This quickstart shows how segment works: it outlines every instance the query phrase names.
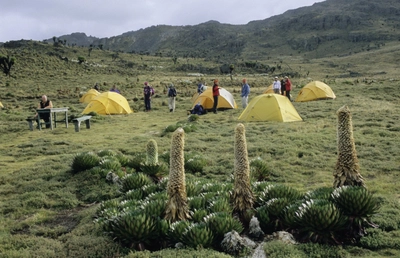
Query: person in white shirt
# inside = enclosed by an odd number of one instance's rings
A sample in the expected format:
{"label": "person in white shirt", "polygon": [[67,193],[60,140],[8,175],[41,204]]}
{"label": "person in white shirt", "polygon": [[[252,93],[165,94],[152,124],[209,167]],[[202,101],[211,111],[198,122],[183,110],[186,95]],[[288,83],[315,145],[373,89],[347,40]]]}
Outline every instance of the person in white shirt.
{"label": "person in white shirt", "polygon": [[273,90],[275,94],[280,94],[281,84],[278,78],[279,77],[275,77],[274,79],[273,86]]}

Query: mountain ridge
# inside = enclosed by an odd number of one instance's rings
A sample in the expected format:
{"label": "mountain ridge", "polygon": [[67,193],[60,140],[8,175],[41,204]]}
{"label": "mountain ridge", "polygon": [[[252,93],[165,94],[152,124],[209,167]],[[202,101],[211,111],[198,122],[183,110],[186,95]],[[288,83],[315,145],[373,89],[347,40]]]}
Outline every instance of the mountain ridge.
{"label": "mountain ridge", "polygon": [[[74,33],[58,37],[58,40],[64,41],[70,44],[87,47],[96,47],[113,51],[168,56],[235,59],[267,59],[281,55],[296,55],[300,54],[306,57],[325,57],[350,54],[378,47],[388,42],[400,40],[400,1],[392,0],[383,0],[378,3],[366,0],[354,0],[350,2],[343,0],[327,0],[308,6],[286,11],[285,13],[261,20],[251,21],[244,25],[237,25],[225,24],[212,20],[196,25],[175,26],[169,25],[156,25],[135,31],[129,31],[119,35],[107,38],[88,37],[85,33]],[[53,42],[54,38],[43,41]]]}

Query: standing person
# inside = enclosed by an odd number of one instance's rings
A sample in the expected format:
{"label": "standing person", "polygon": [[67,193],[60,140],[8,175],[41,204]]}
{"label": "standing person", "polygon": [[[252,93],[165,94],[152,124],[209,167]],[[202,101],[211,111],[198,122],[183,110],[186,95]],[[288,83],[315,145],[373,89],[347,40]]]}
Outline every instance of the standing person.
{"label": "standing person", "polygon": [[220,94],[219,91],[219,84],[218,79],[214,79],[214,82],[212,90],[213,92],[213,101],[214,101],[212,110],[215,115],[217,113],[218,99]]}
{"label": "standing person", "polygon": [[[37,108],[40,109],[49,109],[53,108],[53,106],[52,101],[48,99],[46,95],[44,95],[41,97],[41,101],[39,103]],[[46,128],[50,128],[51,127],[50,122],[50,113],[45,113],[41,114],[40,118],[44,120],[46,125]],[[39,116],[38,115],[38,113],[36,113],[35,117]]]}
{"label": "standing person", "polygon": [[292,86],[291,82],[288,77],[289,76],[285,76],[285,83],[286,95],[291,102],[291,100],[290,91],[292,90]]}
{"label": "standing person", "polygon": [[204,91],[204,87],[203,83],[199,82],[197,86],[197,93],[200,94]]}
{"label": "standing person", "polygon": [[94,88],[95,90],[100,91],[100,87],[98,83],[97,82],[94,86]]}
{"label": "standing person", "polygon": [[247,107],[248,101],[248,97],[250,93],[250,87],[247,82],[247,79],[244,78],[242,81],[241,97],[242,99],[242,107],[245,108]]}
{"label": "standing person", "polygon": [[176,90],[174,86],[175,85],[171,83],[169,86],[168,93],[167,92],[168,96],[168,104],[170,112],[174,112],[175,110],[175,99],[177,94]]}
{"label": "standing person", "polygon": [[273,86],[273,90],[275,94],[280,94],[281,88],[281,83],[278,78],[279,77],[275,77],[274,79]]}
{"label": "standing person", "polygon": [[145,111],[148,112],[151,110],[151,97],[154,93],[154,92],[148,82],[144,82],[144,95]]}
{"label": "standing person", "polygon": [[282,76],[281,82],[280,80],[281,86],[281,95],[285,95],[286,89],[286,83],[284,78]]}

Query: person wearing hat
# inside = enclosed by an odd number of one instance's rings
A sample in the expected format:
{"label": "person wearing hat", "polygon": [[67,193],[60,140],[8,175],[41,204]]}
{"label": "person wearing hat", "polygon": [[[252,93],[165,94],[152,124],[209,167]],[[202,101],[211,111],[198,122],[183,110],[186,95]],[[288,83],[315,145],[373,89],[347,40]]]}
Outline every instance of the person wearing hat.
{"label": "person wearing hat", "polygon": [[174,86],[175,85],[171,83],[169,86],[167,96],[168,94],[168,104],[170,112],[174,112],[175,110],[175,99],[177,94],[176,90]]}
{"label": "person wearing hat", "polygon": [[247,107],[248,103],[248,97],[250,93],[250,87],[247,82],[247,79],[244,78],[242,81],[241,97],[242,99],[242,107],[245,108]]}
{"label": "person wearing hat", "polygon": [[217,113],[218,99],[220,94],[219,91],[219,84],[218,79],[214,79],[214,83],[212,88],[213,96],[213,101],[214,101],[212,110],[215,115]]}
{"label": "person wearing hat", "polygon": [[279,77],[275,77],[274,79],[273,86],[273,90],[275,94],[280,94],[281,87],[281,83],[278,78]]}

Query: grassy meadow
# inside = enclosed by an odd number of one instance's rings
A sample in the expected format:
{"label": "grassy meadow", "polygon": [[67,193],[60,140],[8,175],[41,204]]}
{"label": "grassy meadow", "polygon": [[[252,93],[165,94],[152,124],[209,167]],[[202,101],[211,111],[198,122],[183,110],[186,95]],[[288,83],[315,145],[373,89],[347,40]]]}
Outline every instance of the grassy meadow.
{"label": "grassy meadow", "polygon": [[[132,251],[120,246],[102,233],[100,227],[92,221],[100,202],[116,197],[118,189],[100,176],[84,172],[75,174],[71,173],[71,165],[75,154],[87,151],[114,150],[128,156],[145,152],[147,143],[151,138],[157,142],[160,155],[170,152],[172,132],[166,129],[172,126],[189,126],[191,130],[185,133],[185,155],[200,155],[208,162],[202,171],[186,174],[186,178],[203,178],[215,182],[229,181],[234,170],[234,128],[240,122],[245,125],[249,160],[261,159],[267,163],[270,173],[267,180],[288,185],[303,192],[325,186],[332,186],[334,169],[337,158],[337,110],[345,104],[351,109],[355,143],[361,171],[368,189],[382,200],[382,207],[374,220],[381,228],[370,230],[364,241],[354,246],[335,247],[304,244],[289,246],[274,241],[264,247],[268,257],[400,257],[400,206],[399,202],[400,142],[400,113],[399,72],[395,61],[400,52],[398,46],[389,44],[375,52],[325,59],[307,59],[291,56],[280,56],[276,58],[285,65],[276,74],[298,71],[302,76],[291,79],[294,86],[292,93],[293,99],[308,81],[317,80],[327,83],[338,97],[334,100],[325,100],[300,103],[292,102],[304,121],[288,123],[268,122],[242,122],[237,119],[241,113],[240,91],[242,78],[247,78],[251,88],[250,98],[262,93],[272,82],[274,74],[258,74],[236,67],[232,76],[219,74],[199,74],[194,71],[180,71],[184,64],[201,65],[212,68],[220,65],[207,60],[179,58],[177,65],[169,58],[122,53],[114,60],[111,52],[95,49],[89,55],[86,48],[54,48],[50,45],[31,43],[28,48],[0,49],[0,53],[13,55],[17,59],[10,78],[0,75],[0,101],[4,106],[0,111],[0,257],[230,257],[212,250],[164,250],[153,253]],[[79,97],[97,82],[101,84],[101,91],[107,91],[114,83],[127,99],[134,113],[128,115],[96,116],[91,119],[91,129],[86,129],[83,123],[80,133],[76,133],[71,122],[68,129],[61,123],[52,131],[48,129],[30,131],[25,119],[33,114],[42,94],[47,94],[55,107],[69,107],[71,117],[80,115],[86,105],[79,102]],[[191,107],[191,97],[196,91],[196,85],[200,79],[211,86],[213,78],[218,78],[221,86],[233,94],[239,108],[200,116],[197,121],[189,122],[187,112]],[[143,112],[142,87],[144,80],[156,87],[151,112]],[[168,83],[174,83],[178,93],[175,112],[169,112],[165,90]],[[75,63],[78,56],[85,56],[86,64]],[[69,57],[67,63],[56,56]],[[274,62],[259,60],[272,66]],[[389,57],[393,62],[385,62]]]}

